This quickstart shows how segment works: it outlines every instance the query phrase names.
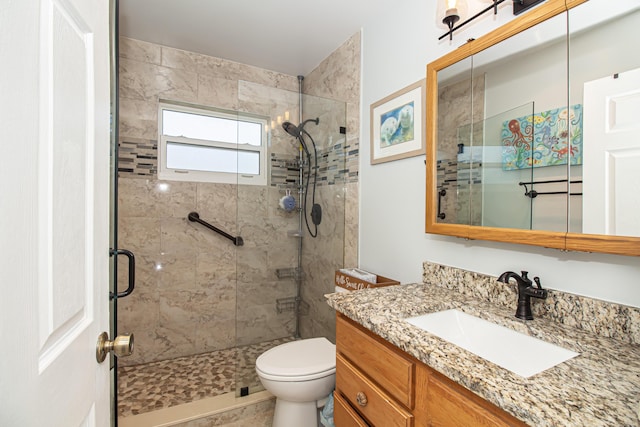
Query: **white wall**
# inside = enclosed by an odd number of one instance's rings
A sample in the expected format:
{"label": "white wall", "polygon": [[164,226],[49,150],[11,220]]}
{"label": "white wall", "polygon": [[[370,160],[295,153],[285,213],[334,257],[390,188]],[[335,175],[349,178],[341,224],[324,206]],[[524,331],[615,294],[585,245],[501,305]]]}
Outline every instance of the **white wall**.
{"label": "white wall", "polygon": [[[454,35],[453,42],[436,40],[446,30],[437,27],[436,3],[422,0],[403,0],[402,4],[387,11],[378,19],[366,23],[363,29],[362,108],[360,158],[360,267],[399,280],[404,283],[421,281],[422,262],[430,261],[497,276],[505,270],[529,270],[532,275],[540,276],[544,287],[640,307],[640,260],[634,257],[568,252],[522,245],[477,241],[425,234],[425,168],[423,156],[375,165],[370,164],[369,106],[374,102],[424,77],[427,63],[455,49],[471,37],[476,38],[513,18],[510,2],[502,3],[497,16],[488,13]],[[468,0],[468,7],[471,14],[489,5],[485,0]],[[608,0],[590,0],[601,2]]]}

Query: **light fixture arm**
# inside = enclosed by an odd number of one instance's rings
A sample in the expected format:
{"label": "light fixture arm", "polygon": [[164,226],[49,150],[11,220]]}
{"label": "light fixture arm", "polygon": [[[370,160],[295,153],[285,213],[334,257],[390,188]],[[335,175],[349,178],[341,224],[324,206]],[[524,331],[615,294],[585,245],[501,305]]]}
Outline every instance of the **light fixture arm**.
{"label": "light fixture arm", "polygon": [[447,12],[446,16],[444,17],[442,22],[448,26],[449,30],[449,32],[443,36],[441,38],[449,34],[449,40],[452,40],[453,31],[453,27],[454,25],[460,18],[458,14],[456,9],[448,9]]}

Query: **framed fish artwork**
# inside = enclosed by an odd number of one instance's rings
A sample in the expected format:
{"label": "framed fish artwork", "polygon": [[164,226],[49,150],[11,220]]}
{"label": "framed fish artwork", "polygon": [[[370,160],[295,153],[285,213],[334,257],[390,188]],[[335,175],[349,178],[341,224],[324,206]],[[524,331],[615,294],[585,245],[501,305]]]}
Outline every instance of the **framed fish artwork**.
{"label": "framed fish artwork", "polygon": [[572,166],[582,164],[583,143],[583,112],[581,103],[568,107],[558,108],[513,119],[503,122],[501,133],[502,147],[502,162],[503,170],[515,170],[536,167],[542,167],[567,164],[569,160]]}

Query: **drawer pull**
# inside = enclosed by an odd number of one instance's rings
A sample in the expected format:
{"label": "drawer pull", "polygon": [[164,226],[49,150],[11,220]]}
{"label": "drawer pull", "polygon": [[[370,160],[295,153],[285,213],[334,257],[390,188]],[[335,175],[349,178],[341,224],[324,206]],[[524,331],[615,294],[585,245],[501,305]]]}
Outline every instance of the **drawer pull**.
{"label": "drawer pull", "polygon": [[358,392],[356,396],[356,400],[359,405],[363,407],[364,407],[367,405],[368,401],[366,396],[364,392]]}

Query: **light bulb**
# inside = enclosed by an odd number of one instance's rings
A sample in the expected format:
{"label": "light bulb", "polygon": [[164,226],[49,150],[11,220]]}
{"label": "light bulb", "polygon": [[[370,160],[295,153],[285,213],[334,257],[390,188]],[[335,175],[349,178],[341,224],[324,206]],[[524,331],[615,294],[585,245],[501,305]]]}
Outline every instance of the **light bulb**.
{"label": "light bulb", "polygon": [[454,16],[459,16],[458,10],[457,7],[457,0],[446,0],[447,8],[445,12],[445,17]]}

